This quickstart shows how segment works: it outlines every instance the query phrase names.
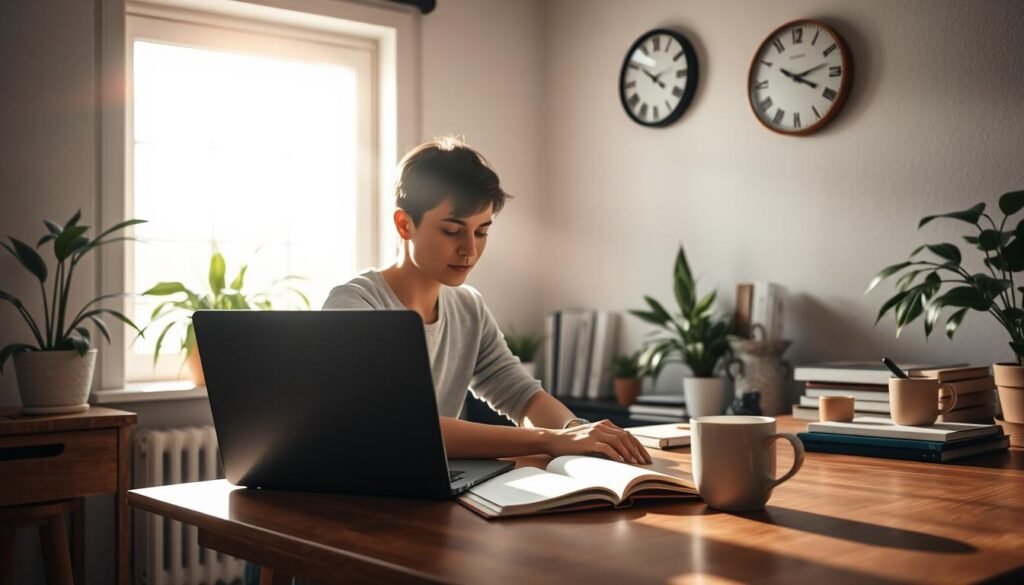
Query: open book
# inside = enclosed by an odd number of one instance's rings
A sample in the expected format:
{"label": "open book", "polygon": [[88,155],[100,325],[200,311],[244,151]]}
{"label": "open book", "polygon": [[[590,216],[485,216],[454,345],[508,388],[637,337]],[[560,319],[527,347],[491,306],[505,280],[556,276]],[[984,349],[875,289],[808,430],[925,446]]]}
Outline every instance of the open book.
{"label": "open book", "polygon": [[458,498],[460,503],[489,519],[532,514],[570,511],[599,507],[628,507],[635,498],[698,498],[695,485],[691,477],[679,478],[662,473],[600,458],[584,456],[562,456],[552,460],[545,470],[531,467],[518,468],[475,486]]}

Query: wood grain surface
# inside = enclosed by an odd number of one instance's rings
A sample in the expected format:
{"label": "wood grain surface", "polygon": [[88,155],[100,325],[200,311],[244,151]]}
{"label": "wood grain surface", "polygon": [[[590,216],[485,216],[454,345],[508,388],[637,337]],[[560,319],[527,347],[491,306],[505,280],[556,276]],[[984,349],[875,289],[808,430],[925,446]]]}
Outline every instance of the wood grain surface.
{"label": "wood grain surface", "polygon": [[[1024,450],[1015,449],[951,464],[920,463],[808,452],[802,472],[776,490],[765,511],[736,515],[712,510],[701,502],[645,503],[623,510],[593,511],[488,522],[454,502],[255,490],[234,487],[224,480],[134,490],[128,495],[131,505],[200,527],[202,541],[214,548],[260,562],[277,570],[327,583],[686,583],[690,582],[957,583],[999,580],[1022,582],[1024,575]],[[677,474],[691,471],[688,448],[672,451],[652,451],[655,469]],[[807,424],[781,416],[779,431],[803,431]],[[779,470],[787,469],[793,457],[788,446],[778,445]],[[545,465],[546,457],[517,459],[520,465]],[[344,465],[344,456],[325,464]]]}

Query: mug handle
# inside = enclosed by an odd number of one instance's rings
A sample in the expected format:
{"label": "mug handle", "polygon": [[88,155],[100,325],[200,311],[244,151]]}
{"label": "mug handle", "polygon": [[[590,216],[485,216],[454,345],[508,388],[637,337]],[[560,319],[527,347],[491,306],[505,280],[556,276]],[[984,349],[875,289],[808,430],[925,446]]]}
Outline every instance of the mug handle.
{"label": "mug handle", "polygon": [[951,399],[950,404],[940,410],[939,415],[943,415],[949,413],[955,407],[957,402],[958,396],[956,389],[950,384],[946,383],[940,385],[940,390],[945,389],[950,392]]}
{"label": "mug handle", "polygon": [[731,381],[735,381],[736,379],[745,375],[744,366],[743,362],[740,359],[733,357],[726,362],[725,371],[727,378]]}
{"label": "mug handle", "polygon": [[803,464],[805,451],[801,439],[790,433],[777,433],[765,438],[765,448],[771,448],[778,439],[785,439],[790,442],[794,450],[794,462],[790,470],[780,478],[774,479],[764,491],[767,492],[793,477],[799,471]]}

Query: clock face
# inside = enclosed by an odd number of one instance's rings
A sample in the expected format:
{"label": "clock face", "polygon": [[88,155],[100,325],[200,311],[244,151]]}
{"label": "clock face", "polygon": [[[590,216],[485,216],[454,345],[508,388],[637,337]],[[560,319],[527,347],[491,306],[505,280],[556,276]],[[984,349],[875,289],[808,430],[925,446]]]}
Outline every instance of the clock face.
{"label": "clock face", "polygon": [[679,33],[663,29],[656,29],[645,34],[634,43],[627,53],[620,73],[619,84],[620,100],[628,115],[637,123],[647,126],[666,126],[679,118],[691,102],[697,85],[698,69],[696,55],[689,41]]}
{"label": "clock face", "polygon": [[852,63],[847,46],[841,37],[829,27],[812,20],[801,20],[786,24],[773,32],[758,49],[751,66],[748,81],[749,101],[755,115],[769,129],[785,134],[802,135],[813,133],[829,122],[840,110],[848,93],[852,76]]}

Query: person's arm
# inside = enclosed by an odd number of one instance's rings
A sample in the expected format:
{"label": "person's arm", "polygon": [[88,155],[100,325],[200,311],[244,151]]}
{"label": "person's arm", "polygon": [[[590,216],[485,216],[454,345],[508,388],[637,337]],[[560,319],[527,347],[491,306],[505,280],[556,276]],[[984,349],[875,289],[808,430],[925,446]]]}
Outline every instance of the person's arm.
{"label": "person's arm", "polygon": [[[603,455],[615,461],[644,464],[652,462],[650,456],[635,437],[607,420],[561,429],[562,425],[575,416],[565,406],[545,392],[537,392],[530,400],[524,410],[523,419],[532,427],[512,427],[475,423],[447,417],[440,417],[442,434],[448,458],[490,458],[542,454],[553,456],[582,454]],[[553,428],[542,428],[549,425]]]}

